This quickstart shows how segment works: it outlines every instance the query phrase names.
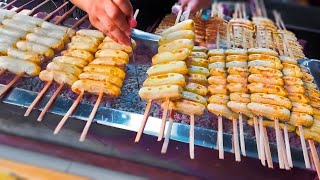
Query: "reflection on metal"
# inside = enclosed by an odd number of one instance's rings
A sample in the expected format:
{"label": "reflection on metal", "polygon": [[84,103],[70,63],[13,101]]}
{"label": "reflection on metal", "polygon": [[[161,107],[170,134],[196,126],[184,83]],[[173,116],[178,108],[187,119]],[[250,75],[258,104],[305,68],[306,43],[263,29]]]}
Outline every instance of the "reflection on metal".
{"label": "reflection on metal", "polygon": [[145,40],[153,41],[157,41],[161,38],[160,37],[159,35],[154,35],[156,34],[149,33],[133,28],[132,29],[132,35],[130,35],[134,38],[137,38]]}

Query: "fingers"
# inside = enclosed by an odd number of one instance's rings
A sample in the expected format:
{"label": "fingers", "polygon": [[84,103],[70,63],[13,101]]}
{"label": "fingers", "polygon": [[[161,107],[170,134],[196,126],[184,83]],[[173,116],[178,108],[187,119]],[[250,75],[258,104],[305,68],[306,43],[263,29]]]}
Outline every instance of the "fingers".
{"label": "fingers", "polygon": [[133,16],[132,8],[131,4],[129,0],[94,0],[88,7],[87,12],[89,15],[90,20],[93,26],[103,32],[116,42],[127,45],[131,44],[129,37],[131,33],[131,27],[136,26],[136,21],[131,20]]}
{"label": "fingers", "polygon": [[137,25],[137,21],[135,19],[131,18],[129,18],[128,21],[130,27],[135,28]]}
{"label": "fingers", "polygon": [[113,1],[127,17],[132,17],[133,15],[133,8],[130,2],[130,0],[113,0]]}
{"label": "fingers", "polygon": [[120,30],[126,34],[126,36],[130,36],[131,33],[129,25],[127,21],[127,19],[125,15],[116,4],[112,1],[107,1],[106,4],[105,12],[108,16]]}
{"label": "fingers", "polygon": [[113,22],[106,13],[104,16],[99,16],[98,18],[101,22],[104,27],[105,27],[107,32],[106,34],[111,37],[115,37],[119,43],[127,45],[130,45],[130,40],[128,36],[122,31],[121,31],[117,25],[113,23]]}

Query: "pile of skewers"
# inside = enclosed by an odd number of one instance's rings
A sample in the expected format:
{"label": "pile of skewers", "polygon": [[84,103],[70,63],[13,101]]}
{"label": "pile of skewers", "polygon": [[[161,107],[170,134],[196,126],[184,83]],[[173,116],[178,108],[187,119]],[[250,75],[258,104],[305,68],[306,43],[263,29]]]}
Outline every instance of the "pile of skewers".
{"label": "pile of skewers", "polygon": [[43,61],[51,59],[53,56],[55,51],[61,50],[64,46],[65,42],[72,36],[74,35],[75,31],[66,27],[58,26],[47,22],[41,19],[19,14],[6,10],[1,10],[0,13],[3,18],[0,29],[1,42],[1,54],[6,56],[1,56],[1,73],[4,73],[6,70],[16,74],[15,78],[0,92],[0,96],[3,96],[10,88],[17,81],[24,75],[35,76],[39,74],[41,69],[40,66]]}
{"label": "pile of skewers", "polygon": [[[302,132],[304,128],[308,135],[307,138],[318,138],[316,134],[318,124],[313,122],[314,117],[317,117],[314,112],[318,113],[319,103],[316,87],[312,82],[312,76],[308,75],[306,71],[301,72],[294,57],[302,57],[302,47],[297,45],[297,41],[295,36],[284,30],[278,31],[276,27],[272,21],[266,17],[254,17],[252,22],[244,18],[246,16],[240,12],[234,19],[230,20],[230,29],[227,36],[229,38],[228,45],[229,49],[233,44],[233,48],[225,51],[219,48],[211,50],[208,53],[209,57],[208,62],[211,76],[208,80],[210,85],[208,89],[211,95],[209,101],[208,110],[219,117],[223,116],[234,121],[234,142],[233,147],[236,154],[236,160],[240,161],[239,147],[237,133],[237,120],[239,117],[240,135],[240,144],[243,155],[245,155],[245,147],[243,138],[242,119],[248,119],[248,124],[254,125],[257,141],[258,155],[264,165],[266,160],[270,168],[273,168],[272,159],[267,132],[265,127],[271,127],[275,129],[277,139],[278,155],[280,168],[287,169],[293,168],[289,141],[288,132],[294,132],[297,125],[298,127],[297,133]],[[217,145],[218,149],[222,149],[219,154],[219,158],[223,158],[223,146],[222,133],[218,130],[218,138]],[[201,64],[199,59],[192,61],[190,59],[186,61],[189,67],[191,62]],[[301,139],[303,150],[306,146],[303,134]],[[296,55],[283,55],[286,50],[288,54],[291,50]],[[316,155],[314,158],[316,167],[319,161]],[[167,103],[162,103],[163,110],[167,107]],[[219,31],[217,28],[215,31],[217,38],[219,35]],[[222,123],[218,123],[218,128],[222,130]],[[303,93],[309,91],[313,96]],[[172,101],[175,102],[184,101],[184,99]],[[275,49],[278,50],[281,56],[279,56]],[[184,113],[190,114],[190,112],[181,111]],[[219,47],[219,43],[215,38],[217,45]],[[286,34],[286,36],[281,36],[281,34]],[[247,52],[247,47],[251,47]],[[304,89],[303,85],[306,87],[307,91]],[[223,118],[218,118],[220,122]],[[308,158],[304,160],[308,163]],[[235,49],[239,47],[244,49]],[[305,124],[305,128],[301,127]],[[307,129],[307,126],[312,127]]]}

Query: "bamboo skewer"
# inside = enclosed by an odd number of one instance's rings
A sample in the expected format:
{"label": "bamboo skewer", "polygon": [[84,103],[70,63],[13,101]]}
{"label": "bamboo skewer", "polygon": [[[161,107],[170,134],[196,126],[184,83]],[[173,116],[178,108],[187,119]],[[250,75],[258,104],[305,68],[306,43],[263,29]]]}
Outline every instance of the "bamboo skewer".
{"label": "bamboo skewer", "polygon": [[[243,114],[239,113],[239,121],[240,137],[240,143],[241,151],[243,156],[246,156],[245,140],[244,138],[243,121]],[[243,42],[242,43],[243,49],[247,50],[245,29],[246,28],[242,27],[242,32],[243,40],[242,38]],[[241,10],[240,3],[239,5],[239,9]]]}
{"label": "bamboo skewer", "polygon": [[[218,117],[218,127],[217,144],[219,152],[219,159],[224,159],[224,153],[223,136],[223,126],[222,117],[220,114]],[[220,27],[218,24],[217,29],[216,47],[218,49],[220,49]]]}
{"label": "bamboo skewer", "polygon": [[194,159],[194,129],[195,119],[193,114],[191,114],[190,117],[190,125],[189,140],[189,150],[190,158],[193,159]]}
{"label": "bamboo skewer", "polygon": [[219,159],[224,159],[224,152],[223,137],[223,127],[222,116],[220,116],[222,115],[218,116],[218,135],[217,137],[218,141],[217,145],[218,143],[219,155]]}
{"label": "bamboo skewer", "polygon": [[320,164],[318,155],[316,150],[315,145],[313,140],[308,140],[308,141],[310,148],[312,156],[313,161],[317,172],[318,178],[319,180],[320,178]]}
{"label": "bamboo skewer", "polygon": [[265,139],[265,151],[267,162],[269,168],[273,168],[273,164],[272,159],[270,148],[269,141],[266,128],[264,126],[263,131]]}
{"label": "bamboo skewer", "polygon": [[66,1],[66,2],[56,9],[47,15],[43,20],[47,21],[48,20],[56,13],[66,6],[69,2],[70,1]]}
{"label": "bamboo skewer", "polygon": [[264,140],[265,141],[264,137],[263,122],[263,117],[261,116],[259,116],[259,124],[260,138],[259,136],[260,140],[260,159],[263,166],[267,165],[265,163],[266,158],[265,160],[265,144]]}
{"label": "bamboo skewer", "polygon": [[2,98],[10,89],[23,75],[24,74],[16,74],[14,78],[10,81],[11,82],[7,84],[0,92],[0,98]]}
{"label": "bamboo skewer", "polygon": [[179,23],[182,13],[183,9],[182,11],[182,8],[181,8],[178,13],[175,23],[175,24]]}
{"label": "bamboo skewer", "polygon": [[83,130],[81,135],[79,141],[84,141],[86,136],[91,124],[92,124],[94,118],[98,109],[100,103],[103,95],[103,91],[100,91],[98,98],[91,112],[86,124],[84,129]]}
{"label": "bamboo skewer", "polygon": [[168,97],[165,101],[165,107],[163,111],[162,120],[159,133],[157,141],[161,141],[163,138],[164,133],[165,129],[165,127],[167,119],[167,115],[169,106],[170,100]]}
{"label": "bamboo skewer", "polygon": [[147,122],[149,116],[150,110],[152,103],[152,99],[148,100],[148,101],[144,114],[143,119],[141,123],[140,127],[138,131],[134,142],[136,143],[139,142],[139,141],[141,137]]}
{"label": "bamboo skewer", "polygon": [[80,25],[87,19],[88,19],[89,15],[88,17],[88,14],[87,14],[83,17],[72,26],[71,29],[74,29]]}
{"label": "bamboo skewer", "polygon": [[234,144],[235,158],[237,162],[240,162],[241,160],[240,151],[239,142],[238,131],[237,124],[237,120],[235,119],[232,120],[233,124],[233,140]]}
{"label": "bamboo skewer", "polygon": [[26,3],[20,6],[20,7],[13,11],[18,12],[19,12],[25,8],[27,6],[35,1],[36,0],[31,0]]}
{"label": "bamboo skewer", "polygon": [[39,101],[43,96],[46,92],[52,83],[54,81],[50,80],[52,81],[47,82],[43,89],[42,89],[38,95],[34,100],[30,106],[29,106],[24,115],[25,116],[29,116],[29,115],[33,109],[37,104]]}
{"label": "bamboo skewer", "polygon": [[44,116],[51,106],[56,98],[60,92],[64,85],[64,83],[60,84],[59,86],[51,97],[49,101],[48,101],[46,105],[40,114],[37,120],[39,122],[41,122]]}
{"label": "bamboo skewer", "polygon": [[55,129],[53,134],[57,134],[61,129],[69,117],[69,115],[70,117],[80,102],[84,94],[84,90],[83,89],[77,98],[69,109],[68,111],[63,118],[59,123]]}
{"label": "bamboo skewer", "polygon": [[134,14],[133,18],[136,19],[138,15],[140,10],[138,9],[137,8]]}
{"label": "bamboo skewer", "polygon": [[76,8],[76,6],[73,6],[73,7],[59,18],[55,23],[55,24],[59,24],[65,20]]}
{"label": "bamboo skewer", "polygon": [[42,6],[50,1],[51,0],[46,0],[44,1],[33,8],[27,13],[28,16],[32,15],[36,10]]}
{"label": "bamboo skewer", "polygon": [[282,153],[284,164],[284,166],[286,170],[290,170],[291,169],[290,164],[288,159],[288,155],[287,155],[284,142],[284,138],[283,138],[281,130],[280,131],[280,139],[281,145],[280,143],[281,147]]}
{"label": "bamboo skewer", "polygon": [[186,12],[184,19],[185,20],[189,19],[189,18],[191,11],[191,3],[188,3],[187,8],[185,12]]}
{"label": "bamboo skewer", "polygon": [[300,134],[300,139],[303,152],[304,159],[306,168],[309,169],[311,168],[310,161],[308,154],[307,148],[306,147],[306,143],[305,141],[303,129],[301,125],[298,126],[298,127]]}
{"label": "bamboo skewer", "polygon": [[289,165],[292,169],[293,165],[291,154],[290,144],[289,139],[287,125],[284,125],[284,135],[286,150],[287,157]]}
{"label": "bamboo skewer", "polygon": [[276,119],[274,120],[275,124],[276,137],[277,147],[278,155],[279,165],[280,169],[284,169],[284,165],[281,146],[280,143],[281,143],[280,136],[280,130],[279,123],[278,119]]}
{"label": "bamboo skewer", "polygon": [[240,143],[241,151],[243,156],[246,156],[246,154],[245,141],[244,136],[243,121],[243,116],[240,112],[239,117],[239,121],[240,137]]}
{"label": "bamboo skewer", "polygon": [[261,159],[261,155],[260,142],[260,137],[259,128],[259,124],[256,116],[253,117],[254,125],[254,129],[255,133],[256,141],[257,146],[258,158]]}
{"label": "bamboo skewer", "polygon": [[173,118],[172,116],[173,110],[170,110],[170,111],[169,115],[170,114],[168,127],[167,131],[165,135],[165,139],[161,150],[161,153],[164,154],[167,152],[168,145],[170,140],[171,130],[172,132]]}
{"label": "bamboo skewer", "polygon": [[16,2],[19,0],[14,0],[12,1],[6,5],[0,8],[5,9],[11,6]]}

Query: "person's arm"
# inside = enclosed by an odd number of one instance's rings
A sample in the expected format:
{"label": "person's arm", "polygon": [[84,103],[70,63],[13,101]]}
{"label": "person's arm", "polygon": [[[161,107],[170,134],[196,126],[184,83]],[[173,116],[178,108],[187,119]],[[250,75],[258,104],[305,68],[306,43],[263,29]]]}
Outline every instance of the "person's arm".
{"label": "person's arm", "polygon": [[114,40],[120,43],[128,45],[131,43],[129,37],[131,33],[131,27],[135,26],[136,22],[133,19],[133,9],[131,4],[129,0],[70,0],[74,5],[87,12],[89,16],[90,21],[92,25],[107,35]]}

